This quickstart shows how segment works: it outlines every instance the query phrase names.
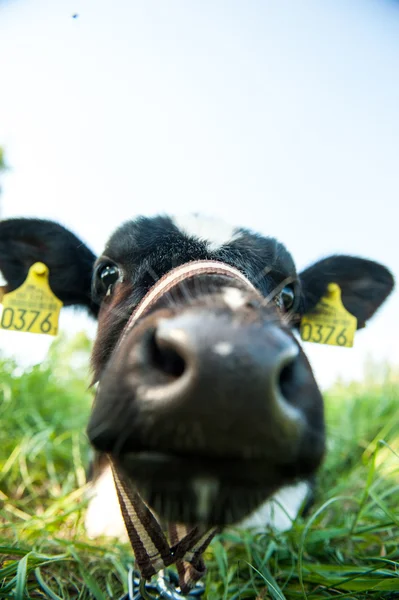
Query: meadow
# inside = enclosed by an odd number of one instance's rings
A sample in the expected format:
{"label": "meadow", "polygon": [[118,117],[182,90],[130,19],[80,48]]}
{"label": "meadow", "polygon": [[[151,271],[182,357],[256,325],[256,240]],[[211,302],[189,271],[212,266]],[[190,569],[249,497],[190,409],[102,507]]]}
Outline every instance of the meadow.
{"label": "meadow", "polygon": [[[207,573],[205,598],[212,600],[258,599],[289,600],[299,599],[320,600],[328,598],[350,599],[399,598],[399,373],[387,365],[369,363],[363,382],[344,384],[337,382],[325,395],[328,432],[328,453],[319,477],[316,501],[306,518],[296,520],[289,532],[277,535],[270,530],[256,536],[231,530],[217,538],[206,553]],[[71,339],[60,337],[53,345],[46,362],[22,372],[11,360],[0,360],[0,598],[96,599],[121,598],[127,591],[127,573],[133,562],[130,547],[108,539],[92,541],[85,536],[83,522],[85,507],[85,474],[90,452],[84,432],[92,400],[87,369],[89,341],[82,333]]]}

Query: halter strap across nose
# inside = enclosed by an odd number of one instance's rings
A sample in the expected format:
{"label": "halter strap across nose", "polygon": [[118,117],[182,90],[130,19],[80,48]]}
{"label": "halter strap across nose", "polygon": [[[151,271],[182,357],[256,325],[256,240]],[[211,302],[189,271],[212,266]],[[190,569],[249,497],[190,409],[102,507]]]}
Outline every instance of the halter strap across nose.
{"label": "halter strap across nose", "polygon": [[241,273],[238,269],[220,261],[206,260],[199,260],[186,263],[175,268],[168,272],[153,285],[134,310],[127,323],[119,341],[118,346],[122,343],[128,333],[142,316],[160,299],[178,285],[184,281],[200,275],[223,275],[239,281],[243,283],[254,292],[259,294],[258,290],[254,286],[245,275]]}
{"label": "halter strap across nose", "polygon": [[[134,488],[134,484],[128,480],[110,456],[114,479],[121,510],[135,557],[137,566],[143,579],[149,581],[153,576],[172,564],[176,564],[179,577],[180,590],[185,594],[189,592],[206,571],[202,555],[219,528],[208,529],[197,526],[191,529],[183,525],[169,524],[169,543],[161,526],[149,508]],[[128,321],[117,345],[118,348],[136,323],[154,306],[157,301],[179,284],[199,275],[222,275],[245,284],[254,293],[261,295],[251,282],[237,269],[223,262],[207,260],[186,263],[171,270],[154,284],[134,310]]]}

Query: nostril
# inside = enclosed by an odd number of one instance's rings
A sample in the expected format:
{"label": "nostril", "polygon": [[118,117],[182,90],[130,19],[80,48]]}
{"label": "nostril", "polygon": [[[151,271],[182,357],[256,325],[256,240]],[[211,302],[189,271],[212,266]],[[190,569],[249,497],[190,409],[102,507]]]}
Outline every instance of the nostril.
{"label": "nostril", "polygon": [[186,365],[184,360],[177,350],[169,343],[163,341],[157,340],[155,330],[150,338],[149,347],[149,358],[153,367],[165,374],[173,377],[178,378],[184,373]]}
{"label": "nostril", "polygon": [[279,374],[278,381],[278,386],[285,400],[295,405],[296,396],[298,391],[298,374],[298,357],[290,358],[284,365],[281,370]]}

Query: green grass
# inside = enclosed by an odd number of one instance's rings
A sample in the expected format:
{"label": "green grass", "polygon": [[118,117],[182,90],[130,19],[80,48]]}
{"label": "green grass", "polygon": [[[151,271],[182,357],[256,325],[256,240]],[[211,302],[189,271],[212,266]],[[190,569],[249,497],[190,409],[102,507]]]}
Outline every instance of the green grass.
{"label": "green grass", "polygon": [[[337,385],[326,395],[329,449],[319,480],[318,497],[310,515],[294,524],[290,532],[280,535],[269,532],[255,537],[230,531],[216,539],[206,554],[208,568],[206,597],[210,600],[245,598],[278,600],[344,598],[399,598],[399,378],[397,373],[378,369],[361,384]],[[94,542],[86,538],[83,526],[85,506],[85,470],[90,453],[84,434],[92,399],[87,389],[89,381],[82,357],[87,359],[88,341],[83,335],[71,340],[60,339],[54,345],[46,363],[21,374],[11,361],[0,361],[0,598],[102,599],[119,597],[126,592],[127,573],[132,561],[130,547],[106,539]]]}

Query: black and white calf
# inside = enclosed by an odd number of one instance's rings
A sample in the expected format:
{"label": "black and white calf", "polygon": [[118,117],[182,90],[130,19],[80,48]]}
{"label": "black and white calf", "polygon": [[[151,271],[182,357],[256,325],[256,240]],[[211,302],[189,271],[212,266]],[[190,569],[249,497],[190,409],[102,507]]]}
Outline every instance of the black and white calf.
{"label": "black and white calf", "polygon": [[[86,517],[89,534],[125,535],[106,454],[112,457],[136,484],[139,492],[161,518],[177,522],[264,527],[267,523],[286,530],[308,496],[311,481],[323,458],[325,447],[323,401],[304,353],[294,334],[302,315],[313,309],[332,281],[340,285],[344,305],[356,318],[361,329],[393,290],[393,277],[385,267],[370,260],[347,256],[332,256],[318,262],[298,275],[291,254],[276,239],[195,216],[184,219],[160,216],[153,218],[139,218],[126,223],[114,233],[98,259],[77,237],[56,223],[40,220],[16,219],[0,222],[0,268],[8,292],[22,284],[32,263],[42,260],[50,269],[50,286],[65,305],[81,305],[98,320],[98,332],[92,355],[92,365],[98,389],[88,429],[89,440],[99,454],[93,480],[94,495]],[[179,281],[153,302],[130,332],[125,328],[134,310],[157,281],[180,266],[194,261],[217,261],[221,271],[205,269]]]}

